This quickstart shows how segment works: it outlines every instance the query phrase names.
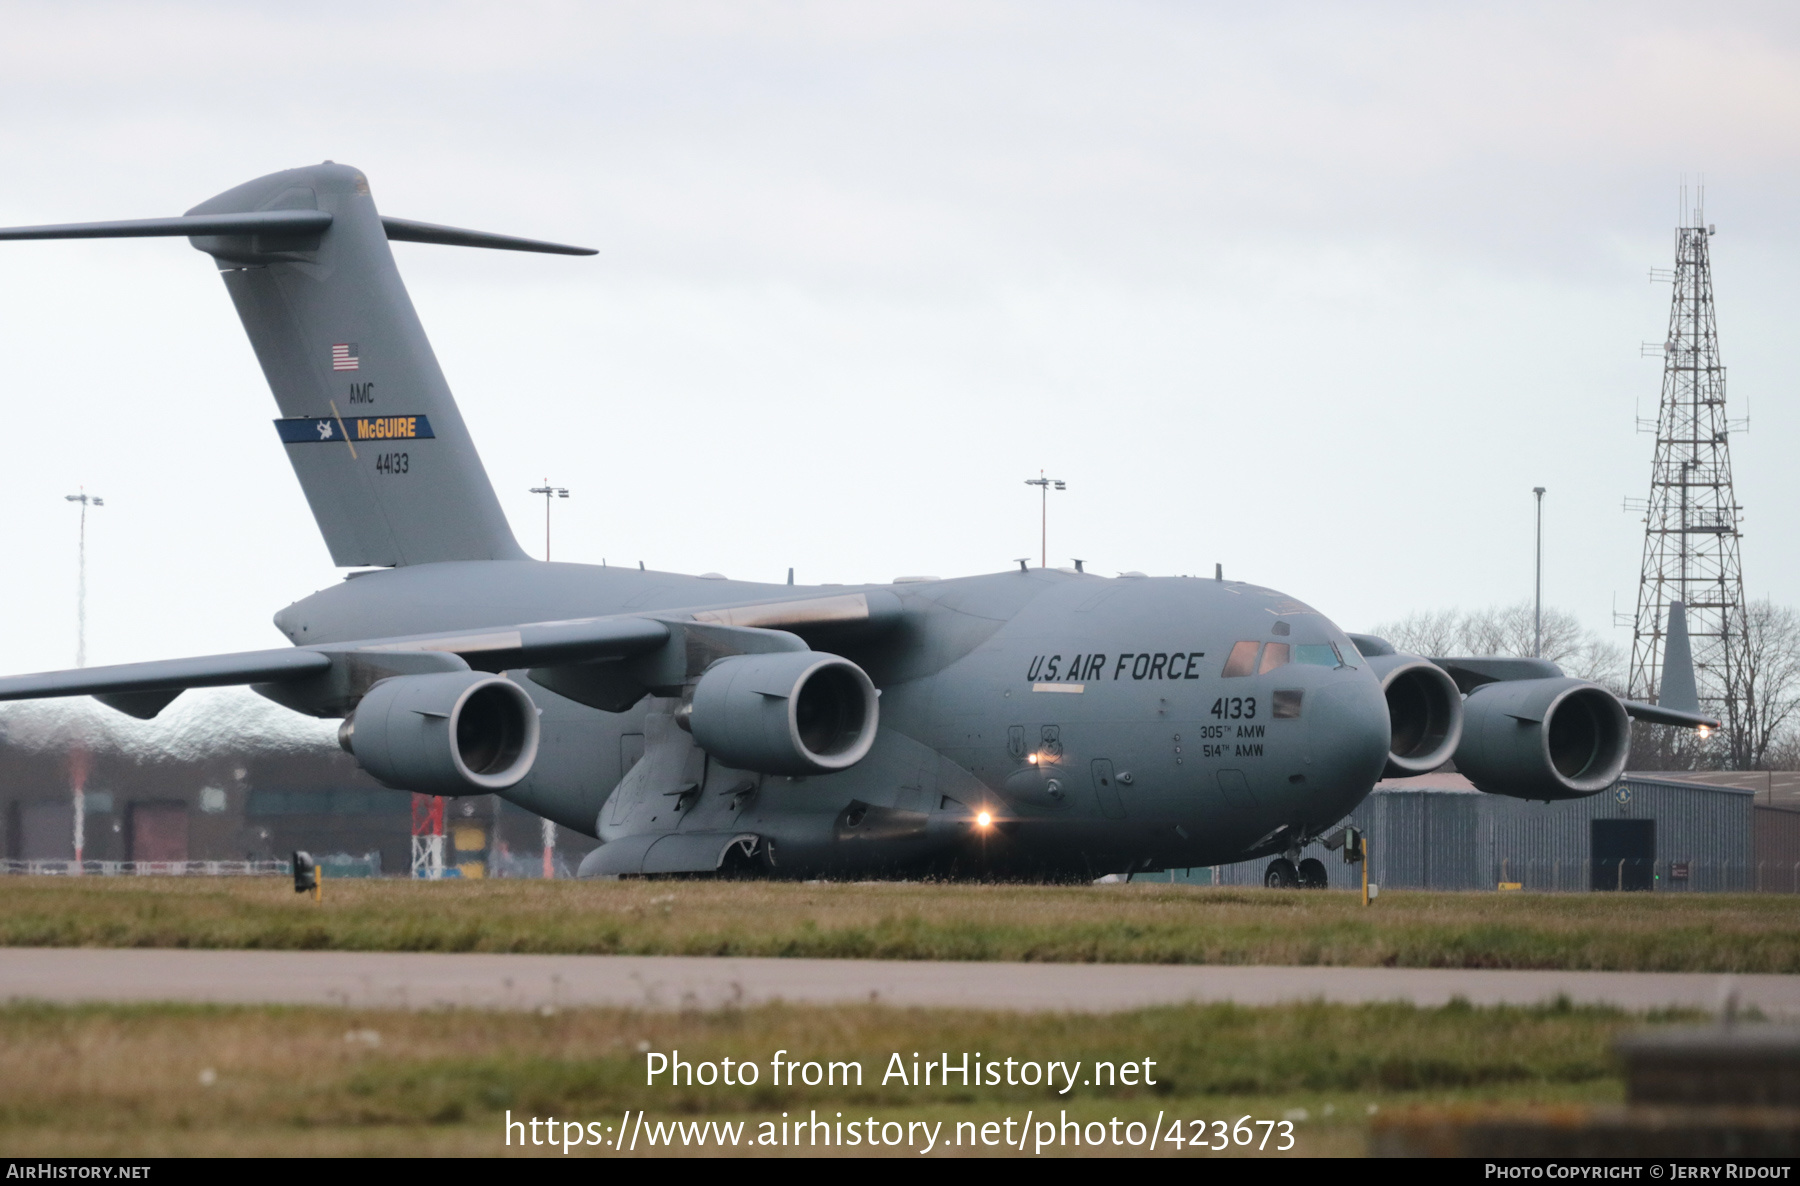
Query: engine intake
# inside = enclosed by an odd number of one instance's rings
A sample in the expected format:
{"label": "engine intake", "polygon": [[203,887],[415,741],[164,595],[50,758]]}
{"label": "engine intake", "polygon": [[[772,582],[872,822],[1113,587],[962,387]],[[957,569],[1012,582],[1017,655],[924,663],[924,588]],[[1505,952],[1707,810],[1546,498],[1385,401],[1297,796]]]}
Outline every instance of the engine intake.
{"label": "engine intake", "polygon": [[375,683],[339,729],[340,745],[355,756],[362,767],[387,786],[423,793],[453,795],[485,793],[512,787],[528,774],[537,754],[540,732],[537,708],[523,688],[507,679],[480,672],[449,672],[388,678]]}
{"label": "engine intake", "polygon": [[1381,680],[1391,722],[1390,748],[1383,778],[1407,777],[1431,772],[1446,763],[1456,751],[1464,730],[1463,698],[1453,678],[1441,668],[1420,656],[1391,653],[1368,658],[1369,667]]}
{"label": "engine intake", "polygon": [[848,768],[862,759],[873,745],[878,721],[877,694],[866,672],[847,659],[817,652],[803,651],[726,657],[711,665],[696,684],[685,723],[700,747],[731,767],[771,774],[800,775],[828,773]]}
{"label": "engine intake", "polygon": [[1456,767],[1481,791],[1523,799],[1550,800],[1578,798],[1601,792],[1616,782],[1627,760],[1630,736],[1628,718],[1620,700],[1596,684],[1570,677],[1488,683],[1473,690],[1464,704],[1465,730],[1455,754]]}

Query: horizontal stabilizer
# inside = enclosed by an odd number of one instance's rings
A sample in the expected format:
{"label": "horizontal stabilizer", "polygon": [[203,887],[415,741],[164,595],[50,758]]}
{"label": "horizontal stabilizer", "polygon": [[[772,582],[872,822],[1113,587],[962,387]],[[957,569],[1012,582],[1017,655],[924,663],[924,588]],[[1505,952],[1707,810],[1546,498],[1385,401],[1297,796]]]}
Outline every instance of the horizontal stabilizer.
{"label": "horizontal stabilizer", "polygon": [[[0,240],[221,236],[226,235],[303,236],[320,234],[332,225],[333,215],[327,211],[305,209],[195,215],[161,218],[0,228]],[[380,220],[388,240],[494,249],[585,256],[598,254],[596,249],[463,229],[382,215]]]}
{"label": "horizontal stabilizer", "polygon": [[383,215],[380,220],[389,240],[531,252],[588,256],[597,254],[598,250],[485,232],[473,231]]}
{"label": "horizontal stabilizer", "polygon": [[234,235],[304,236],[321,233],[331,225],[334,216],[321,210],[274,210],[256,212],[197,215],[163,218],[5,228],[0,229],[0,240],[27,240]]}

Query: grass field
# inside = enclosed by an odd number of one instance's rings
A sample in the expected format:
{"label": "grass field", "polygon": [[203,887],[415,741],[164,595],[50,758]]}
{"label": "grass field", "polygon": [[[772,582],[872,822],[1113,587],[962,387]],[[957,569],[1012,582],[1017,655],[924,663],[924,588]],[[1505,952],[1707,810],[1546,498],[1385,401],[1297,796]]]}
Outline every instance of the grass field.
{"label": "grass field", "polygon": [[608,882],[346,880],[330,882],[319,905],[278,879],[8,877],[1,882],[0,946],[97,946],[734,955],[857,958],[1763,972],[1800,973],[1800,897],[1779,895],[1386,893],[1369,909],[1348,893],[1186,887],[1175,885],[1035,886],[910,883]]}
{"label": "grass field", "polygon": [[[781,1116],[942,1122],[940,1143],[955,1139],[958,1125],[1049,1117],[1093,1121],[1171,1122],[1261,1120],[1292,1123],[1295,1154],[1359,1154],[1372,1110],[1451,1102],[1618,1102],[1623,1090],[1609,1046],[1617,1030],[1646,1022],[1602,1009],[1310,1005],[1271,1007],[1201,1006],[1155,1009],[1106,1017],[782,1006],[689,1015],[577,1009],[544,1014],[174,1006],[0,1006],[0,1156],[557,1154],[561,1148],[504,1146],[504,1118],[550,1117],[618,1126],[627,1109],[646,1109],[647,1121],[744,1120],[752,1137]],[[1045,1087],[882,1086],[881,1075],[895,1052],[1043,1061],[1154,1059],[1155,1087],[1075,1087],[1065,1096]],[[760,1066],[755,1087],[644,1086],[647,1054],[676,1050],[689,1062],[748,1059]],[[767,1067],[775,1051],[793,1058],[860,1062],[863,1087],[774,1085]],[[1172,1147],[1164,1139],[1160,1152],[1209,1158],[1252,1151],[1234,1144],[1224,1151]],[[975,1127],[955,1153],[1007,1154],[1007,1148],[968,1147]],[[639,1139],[638,1155],[684,1151]],[[1067,1153],[1143,1153],[1138,1148],[1068,1148]],[[741,1147],[735,1152],[806,1153],[811,1149]],[[1250,1134],[1280,1144],[1275,1125]],[[617,1153],[582,1147],[568,1156]],[[866,1155],[865,1147],[816,1150]]]}

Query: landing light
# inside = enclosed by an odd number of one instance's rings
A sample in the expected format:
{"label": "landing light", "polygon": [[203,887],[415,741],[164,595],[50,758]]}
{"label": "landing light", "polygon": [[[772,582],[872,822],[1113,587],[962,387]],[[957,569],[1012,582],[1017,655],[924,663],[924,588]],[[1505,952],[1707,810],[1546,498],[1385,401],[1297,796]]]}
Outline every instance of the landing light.
{"label": "landing light", "polygon": [[986,811],[977,813],[976,820],[978,827],[987,828],[992,825],[992,817],[990,813]]}
{"label": "landing light", "polygon": [[1707,726],[1702,725],[1698,729],[1698,735],[1703,740],[1710,737],[1712,730]]}

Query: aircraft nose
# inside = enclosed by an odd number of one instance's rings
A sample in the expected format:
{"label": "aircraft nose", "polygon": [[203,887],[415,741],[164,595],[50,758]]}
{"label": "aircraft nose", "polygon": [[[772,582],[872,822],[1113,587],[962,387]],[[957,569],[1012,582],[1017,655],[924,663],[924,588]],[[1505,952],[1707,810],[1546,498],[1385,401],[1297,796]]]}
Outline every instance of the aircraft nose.
{"label": "aircraft nose", "polygon": [[1390,744],[1390,723],[1386,702],[1378,683],[1371,678],[1320,690],[1310,712],[1311,756],[1308,779],[1316,791],[1334,795],[1360,798],[1378,779],[1385,764]]}

